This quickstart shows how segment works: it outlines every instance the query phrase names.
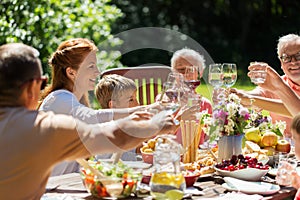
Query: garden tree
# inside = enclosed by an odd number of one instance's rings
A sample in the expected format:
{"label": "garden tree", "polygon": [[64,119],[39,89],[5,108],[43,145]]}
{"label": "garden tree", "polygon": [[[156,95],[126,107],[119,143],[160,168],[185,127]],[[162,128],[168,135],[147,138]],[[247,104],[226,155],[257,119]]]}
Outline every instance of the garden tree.
{"label": "garden tree", "polygon": [[[133,28],[144,27],[163,27],[175,30],[183,33],[191,37],[200,43],[208,52],[215,62],[236,62],[238,67],[240,76],[245,75],[249,61],[264,61],[269,63],[277,70],[281,72],[280,65],[276,51],[277,41],[279,37],[289,33],[299,33],[300,15],[299,16],[300,2],[293,0],[248,0],[244,1],[234,0],[203,0],[199,1],[191,0],[153,0],[149,1],[145,0],[136,1],[124,0],[111,0],[120,8],[124,14],[113,26],[113,32],[119,32]],[[127,65],[135,66],[141,63],[154,62],[168,65],[172,53],[159,50],[150,49],[145,49],[129,53],[122,57],[122,62]]]}
{"label": "garden tree", "polygon": [[106,44],[114,46],[119,44],[121,41],[111,35],[111,25],[118,17],[122,16],[121,10],[115,6],[110,4],[110,0],[66,0],[61,1],[55,0],[1,0],[0,7],[1,16],[0,17],[0,44],[15,42],[22,42],[37,48],[40,52],[44,70],[45,72],[49,71],[47,64],[47,60],[53,51],[54,52],[60,42],[67,39],[77,37],[83,37],[93,40],[100,49],[99,58],[99,67],[112,60],[114,65],[120,65],[116,58],[120,55],[115,52],[107,53],[101,51],[100,43],[107,40]]}

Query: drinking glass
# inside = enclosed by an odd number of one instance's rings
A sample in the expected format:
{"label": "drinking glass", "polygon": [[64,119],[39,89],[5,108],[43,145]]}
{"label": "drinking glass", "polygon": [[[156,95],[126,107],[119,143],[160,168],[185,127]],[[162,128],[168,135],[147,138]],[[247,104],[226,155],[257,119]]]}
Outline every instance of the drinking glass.
{"label": "drinking glass", "polygon": [[200,78],[199,67],[197,66],[187,66],[185,72],[184,77],[184,81],[192,91],[194,93],[196,93],[195,90],[201,83]]}
{"label": "drinking glass", "polygon": [[284,159],[280,159],[278,166],[278,170],[276,176],[276,181],[279,185],[290,186],[291,186],[292,176],[292,172],[296,170],[297,164],[297,162],[298,161],[287,158],[282,158]]}
{"label": "drinking glass", "polygon": [[237,69],[236,64],[230,63],[225,63],[222,65],[223,73],[223,85],[227,88],[228,88],[232,87],[235,83],[237,79]]}
{"label": "drinking glass", "polygon": [[223,84],[223,68],[222,64],[210,64],[209,67],[208,80],[209,84],[213,86],[215,88],[213,89],[220,88]]}
{"label": "drinking glass", "polygon": [[254,61],[256,62],[250,62],[250,66],[255,65],[259,65],[260,67],[260,69],[255,70],[251,70],[250,72],[250,76],[251,82],[253,82],[255,84],[259,84],[264,83],[264,82],[266,78],[266,68],[267,64],[263,62],[258,62]]}
{"label": "drinking glass", "polygon": [[[163,85],[163,91],[162,96],[159,101],[161,109],[167,111],[167,115],[168,114],[175,116],[181,106],[181,98],[183,95],[183,91],[182,87],[179,86],[175,83],[177,82],[165,82]],[[180,123],[179,122],[177,119],[174,119],[174,122],[176,125]]]}
{"label": "drinking glass", "polygon": [[169,82],[181,87],[183,86],[184,82],[184,76],[180,73],[176,72],[172,72],[170,73],[169,74],[167,80],[167,82]]}
{"label": "drinking glass", "polygon": [[216,104],[223,98],[223,94],[224,92],[221,87],[223,84],[223,68],[222,64],[210,64],[209,67],[208,80],[209,84],[213,86],[213,103]]}

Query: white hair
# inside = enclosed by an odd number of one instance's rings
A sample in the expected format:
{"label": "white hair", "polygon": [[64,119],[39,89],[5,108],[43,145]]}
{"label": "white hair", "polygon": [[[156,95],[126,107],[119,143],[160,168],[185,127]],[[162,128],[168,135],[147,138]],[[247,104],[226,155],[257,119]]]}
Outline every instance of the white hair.
{"label": "white hair", "polygon": [[182,58],[186,60],[193,65],[200,67],[200,70],[204,70],[205,66],[205,60],[203,56],[197,52],[191,49],[187,48],[185,48],[175,51],[171,59],[171,67],[174,68],[177,60],[180,58]]}
{"label": "white hair", "polygon": [[292,42],[294,42],[298,40],[300,40],[300,36],[296,34],[289,34],[284,36],[283,36],[279,38],[277,48],[277,52],[278,56],[281,56],[283,49],[285,46]]}

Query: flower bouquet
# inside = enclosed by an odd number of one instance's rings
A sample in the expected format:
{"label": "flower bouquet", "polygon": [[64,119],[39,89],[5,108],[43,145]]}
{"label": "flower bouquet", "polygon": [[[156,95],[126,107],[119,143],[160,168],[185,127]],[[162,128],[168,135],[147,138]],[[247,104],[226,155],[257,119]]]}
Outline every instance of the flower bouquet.
{"label": "flower bouquet", "polygon": [[218,103],[214,108],[211,120],[211,125],[209,131],[210,141],[213,141],[223,136],[239,136],[244,134],[244,130],[250,122],[250,117],[249,110],[241,105],[239,97],[235,94],[229,94],[227,98],[225,98]]}
{"label": "flower bouquet", "polygon": [[218,141],[218,161],[231,158],[232,155],[237,155],[242,153],[242,140],[244,136],[244,129],[249,125],[250,121],[250,114],[248,109],[242,106],[240,102],[240,98],[235,94],[229,94],[227,97],[222,99],[214,108],[212,116],[206,115],[202,115],[202,120],[208,125],[203,128],[204,132],[209,136],[210,142],[214,141]]}

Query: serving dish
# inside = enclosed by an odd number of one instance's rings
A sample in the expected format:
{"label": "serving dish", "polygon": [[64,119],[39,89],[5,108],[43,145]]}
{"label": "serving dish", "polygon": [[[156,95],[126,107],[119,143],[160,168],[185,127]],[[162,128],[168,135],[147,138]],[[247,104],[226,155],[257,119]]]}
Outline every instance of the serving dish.
{"label": "serving dish", "polygon": [[[142,174],[136,170],[134,170],[122,163],[116,163],[116,164],[101,162],[88,162],[89,166],[81,167],[80,172],[83,183],[87,191],[93,196],[97,198],[120,198],[127,197],[136,192],[136,188],[142,177]],[[99,171],[100,173],[96,172]]]}
{"label": "serving dish", "polygon": [[218,174],[225,177],[232,177],[243,180],[252,181],[259,181],[261,178],[262,177],[267,174],[269,170],[258,169],[254,168],[246,168],[233,171],[224,170],[218,169],[220,168],[215,167],[215,169],[217,173]]}

